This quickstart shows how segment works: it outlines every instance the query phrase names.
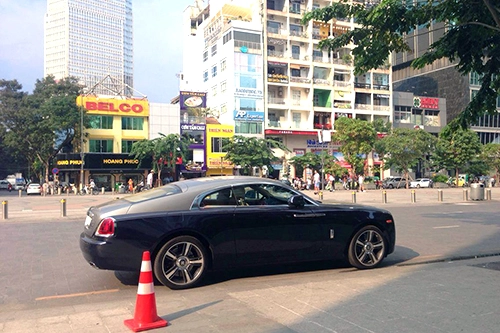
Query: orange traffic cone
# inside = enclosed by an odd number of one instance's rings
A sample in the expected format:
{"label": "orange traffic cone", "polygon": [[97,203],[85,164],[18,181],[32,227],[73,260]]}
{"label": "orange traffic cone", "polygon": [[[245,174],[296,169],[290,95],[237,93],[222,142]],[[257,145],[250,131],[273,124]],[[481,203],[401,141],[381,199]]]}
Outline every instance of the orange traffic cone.
{"label": "orange traffic cone", "polygon": [[124,324],[132,330],[132,331],[137,332],[167,326],[168,322],[157,315],[156,303],[155,301],[153,277],[150,256],[150,251],[144,251],[143,255],[139,280],[136,304],[134,318],[124,321]]}

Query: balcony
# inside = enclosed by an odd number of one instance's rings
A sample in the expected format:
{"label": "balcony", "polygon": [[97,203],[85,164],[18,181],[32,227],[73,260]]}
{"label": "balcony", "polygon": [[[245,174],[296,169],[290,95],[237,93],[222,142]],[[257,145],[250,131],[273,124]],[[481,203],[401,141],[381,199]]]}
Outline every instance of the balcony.
{"label": "balcony", "polygon": [[268,103],[271,104],[275,104],[284,105],[285,103],[285,102],[284,98],[269,97],[268,99]]}
{"label": "balcony", "polygon": [[382,85],[374,84],[373,87],[373,89],[382,90],[389,90],[389,85]]}
{"label": "balcony", "polygon": [[280,128],[281,126],[281,124],[279,120],[268,120],[268,127],[275,127]]}
{"label": "balcony", "polygon": [[329,123],[324,124],[316,123],[314,125],[314,129],[321,129],[330,130],[332,129],[332,125]]}
{"label": "balcony", "polygon": [[370,89],[371,88],[371,84],[369,83],[363,83],[355,82],[354,85],[355,88],[357,88]]}
{"label": "balcony", "polygon": [[372,110],[373,106],[370,104],[362,104],[356,103],[355,105],[355,109],[362,110]]}
{"label": "balcony", "polygon": [[286,85],[289,81],[289,77],[287,75],[281,74],[268,74],[268,78],[267,80],[268,82],[279,83],[286,83]]}
{"label": "balcony", "polygon": [[310,79],[303,77],[296,77],[292,76],[291,78],[290,76],[290,82],[301,83],[307,83],[305,84],[311,83],[311,79]]}
{"label": "balcony", "polygon": [[348,81],[333,80],[333,86],[340,87],[348,87],[350,86],[350,82]]}
{"label": "balcony", "polygon": [[283,58],[284,56],[284,52],[282,51],[276,51],[268,50],[267,53],[268,56],[270,57]]}
{"label": "balcony", "polygon": [[330,81],[325,79],[315,78],[314,77],[313,81],[315,84],[326,85],[330,85]]}

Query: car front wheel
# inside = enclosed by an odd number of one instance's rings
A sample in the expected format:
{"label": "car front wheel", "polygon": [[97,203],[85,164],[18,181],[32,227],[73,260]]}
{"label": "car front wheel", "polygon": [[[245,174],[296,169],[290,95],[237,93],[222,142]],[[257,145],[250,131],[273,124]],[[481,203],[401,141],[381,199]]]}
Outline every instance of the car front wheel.
{"label": "car front wheel", "polygon": [[380,229],[372,225],[364,227],[357,232],[351,240],[348,252],[348,259],[350,264],[359,269],[373,268],[379,265],[385,257],[386,249],[384,238]]}
{"label": "car front wheel", "polygon": [[168,241],[160,250],[156,256],[154,262],[154,272],[157,279],[164,285],[172,289],[184,289],[196,286],[202,279],[205,274],[207,263],[207,256],[205,248],[196,238],[189,236],[180,236]]}

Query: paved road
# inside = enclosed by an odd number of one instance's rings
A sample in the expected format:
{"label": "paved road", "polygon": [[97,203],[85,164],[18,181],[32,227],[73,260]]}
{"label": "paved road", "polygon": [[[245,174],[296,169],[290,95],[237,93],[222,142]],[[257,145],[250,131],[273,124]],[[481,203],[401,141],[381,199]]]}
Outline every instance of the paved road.
{"label": "paved road", "polygon": [[[381,191],[356,192],[356,201],[386,207],[393,212],[397,223],[398,235],[396,252],[387,258],[384,267],[375,270],[363,271],[331,264],[236,272],[212,277],[204,287],[183,291],[172,291],[156,285],[157,306],[159,315],[170,321],[170,326],[156,331],[161,332],[411,332],[499,332],[500,257],[488,256],[500,252],[497,189],[493,188],[492,201],[463,201],[461,189],[448,189],[443,202],[437,202],[436,190],[417,190],[417,203],[412,203],[409,190],[388,190],[389,203],[380,203]],[[22,198],[9,197],[9,219],[0,221],[0,332],[128,332],[122,321],[133,316],[137,287],[137,275],[93,270],[82,259],[76,242],[88,206],[113,199],[109,194],[94,197],[68,197],[68,217],[59,217],[60,197]],[[352,201],[350,190],[324,194],[324,201]],[[472,260],[447,261],[424,265],[414,265],[420,262],[438,261],[447,258],[470,258],[475,254],[486,256]],[[44,239],[50,239],[49,247]]]}

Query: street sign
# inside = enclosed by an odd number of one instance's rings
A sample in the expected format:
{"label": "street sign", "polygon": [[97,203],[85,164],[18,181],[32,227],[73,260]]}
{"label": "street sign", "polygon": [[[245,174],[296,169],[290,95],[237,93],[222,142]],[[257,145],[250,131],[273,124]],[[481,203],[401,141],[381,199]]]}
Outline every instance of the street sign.
{"label": "street sign", "polygon": [[59,170],[58,168],[53,168],[52,171],[53,174],[58,174]]}

